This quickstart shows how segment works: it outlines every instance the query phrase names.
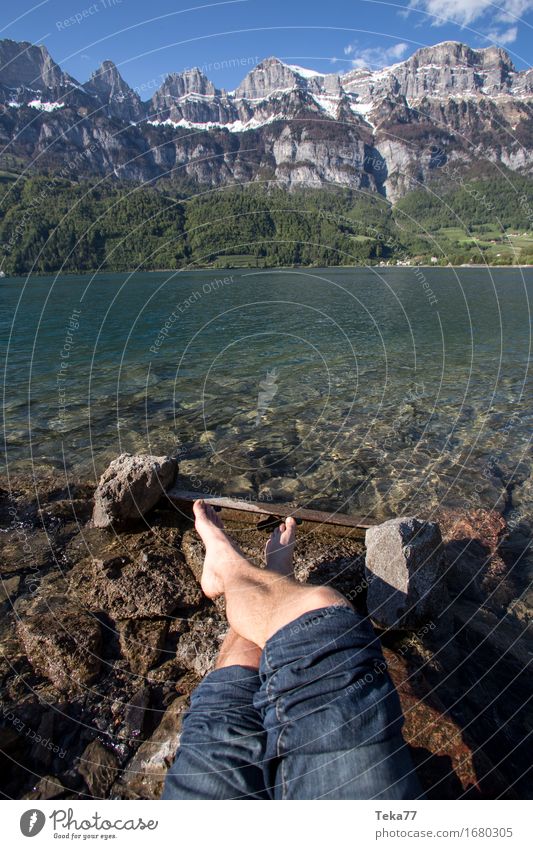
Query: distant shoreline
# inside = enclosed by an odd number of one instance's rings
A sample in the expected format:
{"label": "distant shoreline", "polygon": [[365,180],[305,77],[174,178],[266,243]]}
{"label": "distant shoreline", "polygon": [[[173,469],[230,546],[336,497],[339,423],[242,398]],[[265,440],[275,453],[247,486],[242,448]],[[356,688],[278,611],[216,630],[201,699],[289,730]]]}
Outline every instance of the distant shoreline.
{"label": "distant shoreline", "polygon": [[44,278],[49,277],[57,277],[103,275],[154,274],[171,273],[210,272],[220,273],[251,270],[260,271],[293,271],[300,270],[304,271],[336,269],[355,270],[359,269],[372,270],[386,270],[401,271],[415,269],[447,270],[460,269],[533,269],[533,264],[469,264],[441,266],[437,265],[404,265],[400,266],[360,265],[297,266],[232,266],[218,267],[208,266],[176,269],[170,268],[119,271],[107,270],[78,271],[50,272],[43,274],[7,274],[0,278],[0,282],[10,280],[27,278],[28,276]]}

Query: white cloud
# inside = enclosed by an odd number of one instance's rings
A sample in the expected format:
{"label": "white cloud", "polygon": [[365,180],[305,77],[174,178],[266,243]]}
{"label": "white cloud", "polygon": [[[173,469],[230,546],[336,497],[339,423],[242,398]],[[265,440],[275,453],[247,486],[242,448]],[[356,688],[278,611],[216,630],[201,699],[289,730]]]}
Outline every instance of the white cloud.
{"label": "white cloud", "polygon": [[518,34],[518,26],[513,26],[506,29],[498,30],[492,30],[486,33],[486,38],[490,41],[498,45],[505,45],[513,43],[516,39]]}
{"label": "white cloud", "polygon": [[450,21],[463,25],[468,25],[483,18],[491,22],[519,23],[520,17],[533,10],[533,0],[480,0],[448,0],[445,4],[440,0],[410,0],[409,7],[419,9],[427,12],[432,18],[434,25],[440,25]]}
{"label": "white cloud", "polygon": [[409,49],[409,45],[404,42],[399,42],[391,46],[387,47],[382,46],[370,48],[359,49],[356,42],[348,45],[344,49],[344,54],[350,57],[351,64],[355,68],[382,68],[387,65],[401,60]]}

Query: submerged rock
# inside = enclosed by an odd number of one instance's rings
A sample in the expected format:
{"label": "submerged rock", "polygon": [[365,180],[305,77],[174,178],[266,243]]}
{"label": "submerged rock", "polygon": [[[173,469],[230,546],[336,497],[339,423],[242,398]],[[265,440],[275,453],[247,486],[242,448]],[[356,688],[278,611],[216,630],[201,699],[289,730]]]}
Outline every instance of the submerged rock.
{"label": "submerged rock", "polygon": [[447,595],[445,583],[445,561],[440,530],[437,524],[410,517],[404,517],[389,520],[366,531],[366,575],[368,583],[367,603],[370,616],[383,627],[414,628],[439,618],[446,604]]}
{"label": "submerged rock", "polygon": [[18,620],[17,631],[29,661],[37,672],[47,678],[60,690],[75,690],[94,681],[100,670],[101,631],[99,623],[94,617],[66,595],[52,595],[21,602],[17,607]]}
{"label": "submerged rock", "polygon": [[145,455],[132,455],[125,453],[112,461],[101,477],[94,495],[94,505],[92,521],[95,527],[104,528],[127,523],[139,519],[155,505],[164,493],[174,482],[178,469],[178,461],[172,457]]}

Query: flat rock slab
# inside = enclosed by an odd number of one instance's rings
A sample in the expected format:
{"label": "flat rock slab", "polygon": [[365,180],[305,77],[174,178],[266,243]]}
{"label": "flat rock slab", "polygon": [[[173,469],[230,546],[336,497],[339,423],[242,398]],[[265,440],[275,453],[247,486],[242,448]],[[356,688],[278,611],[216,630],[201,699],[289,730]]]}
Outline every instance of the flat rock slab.
{"label": "flat rock slab", "polygon": [[120,769],[118,760],[114,754],[104,747],[100,741],[94,739],[85,749],[80,758],[78,769],[79,774],[83,777],[90,795],[95,798],[105,798],[110,787],[116,779]]}
{"label": "flat rock slab", "polygon": [[26,570],[35,572],[52,564],[54,560],[52,548],[52,540],[47,532],[43,530],[23,527],[15,530],[11,528],[0,534],[0,573],[5,574]]}
{"label": "flat rock slab", "polygon": [[178,551],[174,556],[164,556],[145,551],[134,560],[129,557],[114,557],[107,559],[88,559],[78,564],[69,573],[70,592],[91,611],[103,611],[114,619],[134,619],[166,616],[178,607],[192,607],[200,605],[203,599],[199,586]]}
{"label": "flat rock slab", "polygon": [[167,709],[163,715],[160,723],[150,738],[143,742],[132,759],[118,782],[113,785],[111,796],[115,798],[130,799],[158,799],[162,794],[165,776],[175,757],[179,742],[183,715],[188,706],[189,700],[187,696],[178,696]]}
{"label": "flat rock slab", "polygon": [[167,619],[155,619],[129,619],[116,621],[116,625],[119,636],[119,642],[122,655],[127,659],[131,670],[135,673],[143,675],[156,663],[160,656],[168,629],[169,623]]}
{"label": "flat rock slab", "polygon": [[198,621],[191,621],[190,630],[181,636],[177,644],[175,655],[176,662],[184,669],[188,670],[202,677],[213,669],[223,639],[228,629],[228,625],[226,621],[211,617]]}
{"label": "flat rock slab", "polygon": [[60,780],[56,776],[46,775],[41,778],[33,787],[31,791],[23,796],[24,799],[33,800],[47,800],[60,798],[67,791]]}
{"label": "flat rock slab", "polygon": [[94,681],[100,670],[101,632],[99,623],[94,617],[66,595],[52,595],[23,602],[17,606],[18,621],[17,626],[18,635],[24,647],[28,660],[36,671],[51,681],[58,689],[68,691],[75,690]]}
{"label": "flat rock slab", "polygon": [[12,604],[16,597],[20,586],[20,576],[13,576],[12,578],[0,579],[0,603],[7,602]]}
{"label": "flat rock slab", "polygon": [[465,796],[476,798],[481,794],[480,779],[487,777],[482,783],[491,783],[491,767],[480,750],[476,750],[465,742],[462,729],[446,712],[429,684],[421,673],[409,668],[404,659],[385,649],[384,654],[392,680],[398,692],[405,719],[403,735],[411,749],[417,773],[427,798],[434,799],[456,799]]}
{"label": "flat rock slab", "polygon": [[145,455],[132,455],[125,453],[112,461],[101,477],[94,495],[94,504],[92,520],[94,526],[100,528],[123,525],[140,519],[156,504],[164,493],[174,482],[178,469],[178,461],[172,457]]}
{"label": "flat rock slab", "polygon": [[402,628],[414,628],[438,620],[447,603],[447,593],[445,583],[445,560],[440,530],[437,524],[412,517],[402,517],[390,520],[368,529],[366,533],[366,575],[368,583],[367,600],[368,611],[373,620],[383,627]]}

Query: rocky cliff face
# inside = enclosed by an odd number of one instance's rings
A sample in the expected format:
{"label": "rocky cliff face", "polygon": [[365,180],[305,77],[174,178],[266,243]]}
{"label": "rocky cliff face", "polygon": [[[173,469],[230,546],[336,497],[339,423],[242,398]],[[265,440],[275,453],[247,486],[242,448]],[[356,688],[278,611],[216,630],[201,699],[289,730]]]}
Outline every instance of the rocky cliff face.
{"label": "rocky cliff face", "polygon": [[0,78],[3,87],[12,89],[14,91],[26,88],[34,92],[49,89],[66,88],[76,84],[75,80],[62,70],[53,60],[44,45],[35,46],[27,42],[17,42],[5,39],[0,42],[1,73]]}
{"label": "rocky cliff face", "polygon": [[251,71],[234,92],[219,91],[198,68],[168,76],[150,100],[143,103],[108,60],[82,86],[58,67],[44,47],[3,40],[0,44],[0,100],[0,139],[11,153],[40,167],[62,169],[68,157],[70,173],[106,175],[138,180],[156,180],[175,172],[210,185],[268,178],[287,186],[316,186],[331,183],[381,192],[393,201],[417,184],[424,183],[437,164],[486,160],[528,173],[532,166],[533,70],[517,72],[505,50],[494,47],[476,50],[455,41],[420,49],[405,61],[379,71],[357,69],[343,75],[326,75],[268,58]]}
{"label": "rocky cliff face", "polygon": [[101,104],[105,104],[109,115],[127,121],[139,121],[144,115],[144,108],[140,98],[123,79],[112,61],[105,60],[98,70],[93,73],[89,81],[83,86],[84,90],[90,94]]}

